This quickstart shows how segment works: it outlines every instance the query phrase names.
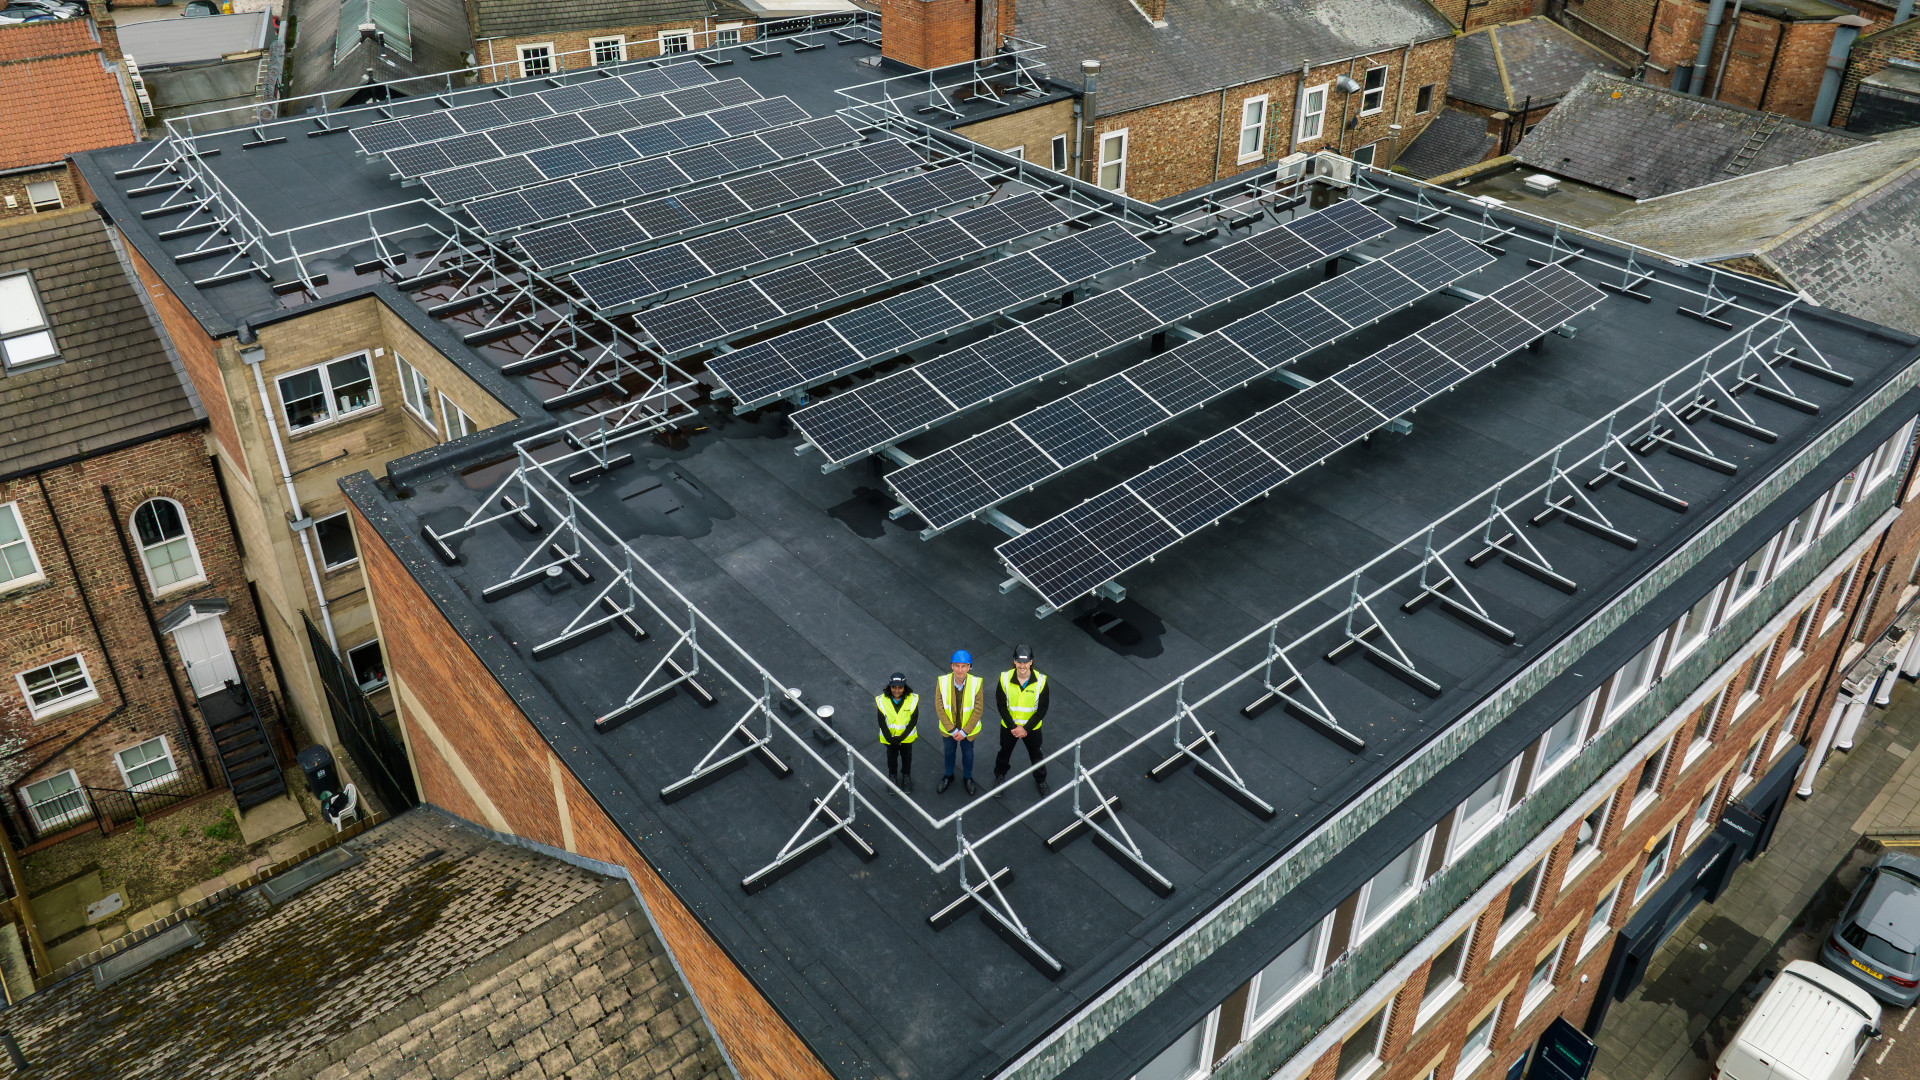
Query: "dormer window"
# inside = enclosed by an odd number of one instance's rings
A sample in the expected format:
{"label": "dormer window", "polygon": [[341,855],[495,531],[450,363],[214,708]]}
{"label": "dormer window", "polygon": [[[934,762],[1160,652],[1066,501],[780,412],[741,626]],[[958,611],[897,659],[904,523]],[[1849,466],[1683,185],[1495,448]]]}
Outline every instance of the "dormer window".
{"label": "dormer window", "polygon": [[58,358],[58,350],[30,274],[18,274],[0,278],[0,354],[7,369],[17,368]]}

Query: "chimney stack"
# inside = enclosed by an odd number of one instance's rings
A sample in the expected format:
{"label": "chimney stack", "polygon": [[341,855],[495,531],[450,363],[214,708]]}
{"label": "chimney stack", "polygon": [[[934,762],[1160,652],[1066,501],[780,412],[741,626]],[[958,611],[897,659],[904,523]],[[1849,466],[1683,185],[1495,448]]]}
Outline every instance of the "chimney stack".
{"label": "chimney stack", "polygon": [[1157,28],[1164,27],[1166,23],[1166,0],[1135,0],[1138,7],[1151,23]]}
{"label": "chimney stack", "polygon": [[1081,65],[1083,80],[1081,127],[1078,139],[1081,149],[1081,179],[1093,183],[1098,184],[1098,162],[1099,152],[1096,133],[1096,123],[1097,83],[1102,64],[1097,60],[1082,60]]}
{"label": "chimney stack", "polygon": [[983,37],[979,19],[979,6],[996,0],[880,0],[882,23],[882,54],[886,58],[917,69],[930,69],[968,62],[975,59]]}

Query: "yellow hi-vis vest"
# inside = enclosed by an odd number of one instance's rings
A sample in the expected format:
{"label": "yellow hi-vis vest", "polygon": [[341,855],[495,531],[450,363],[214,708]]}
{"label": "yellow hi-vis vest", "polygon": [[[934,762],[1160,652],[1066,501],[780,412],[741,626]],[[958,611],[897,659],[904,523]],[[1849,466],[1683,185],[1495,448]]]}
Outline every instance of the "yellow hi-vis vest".
{"label": "yellow hi-vis vest", "polygon": [[1009,669],[1001,673],[1000,683],[1007,702],[1008,712],[1012,719],[1012,726],[1033,727],[1027,722],[1038,708],[1039,696],[1046,684],[1048,678],[1035,668],[1031,682],[1023,689],[1016,681],[1017,670]]}
{"label": "yellow hi-vis vest", "polygon": [[876,697],[878,708],[893,739],[908,745],[917,740],[917,725],[912,731],[907,730],[915,718],[919,697],[916,692],[904,695],[897,707],[890,695],[884,693]]}
{"label": "yellow hi-vis vest", "polygon": [[[973,716],[983,684],[981,676],[968,674],[962,690],[962,705],[957,715],[953,715],[951,724],[942,722],[942,732],[950,737],[953,730],[961,730],[970,738],[979,735],[980,724]],[[953,674],[949,672],[940,676],[936,683],[936,691],[942,710],[950,709],[954,694]]]}

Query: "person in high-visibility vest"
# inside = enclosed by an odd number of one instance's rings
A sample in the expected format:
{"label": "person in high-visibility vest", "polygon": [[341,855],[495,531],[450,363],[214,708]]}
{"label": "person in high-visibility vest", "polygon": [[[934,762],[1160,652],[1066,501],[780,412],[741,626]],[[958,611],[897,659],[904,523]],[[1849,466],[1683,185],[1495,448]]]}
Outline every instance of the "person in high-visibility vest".
{"label": "person in high-visibility vest", "polygon": [[876,696],[880,740],[884,747],[889,777],[907,794],[913,793],[912,766],[913,743],[917,738],[917,710],[920,697],[910,689],[904,673],[892,673],[884,693]]}
{"label": "person in high-visibility vest", "polygon": [[969,795],[978,795],[979,789],[972,777],[974,758],[974,741],[981,731],[984,702],[982,679],[971,674],[971,655],[965,649],[952,653],[950,673],[937,679],[935,692],[936,708],[943,745],[944,775],[935,792],[944,793],[953,783],[956,755],[961,761],[964,791]]}
{"label": "person in high-visibility vest", "polygon": [[[1000,745],[994,768],[996,796],[1010,770],[1012,756],[1017,743],[1025,745],[1030,762],[1039,763],[1043,756],[1041,726],[1049,707],[1048,678],[1033,667],[1034,654],[1031,646],[1022,644],[1015,647],[1013,669],[1001,673],[998,681],[996,699],[1001,720]],[[1042,765],[1034,775],[1039,795],[1044,796],[1049,792],[1046,767]]]}

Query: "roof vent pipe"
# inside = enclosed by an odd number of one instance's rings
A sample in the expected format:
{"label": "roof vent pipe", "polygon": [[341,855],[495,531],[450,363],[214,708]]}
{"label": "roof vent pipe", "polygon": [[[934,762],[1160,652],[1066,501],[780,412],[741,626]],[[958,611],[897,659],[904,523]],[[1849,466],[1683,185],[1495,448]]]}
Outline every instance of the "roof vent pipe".
{"label": "roof vent pipe", "polygon": [[1906,21],[1912,16],[1913,0],[1899,0],[1894,17],[1893,24],[1897,25]]}
{"label": "roof vent pipe", "polygon": [[1101,70],[1101,61],[1088,59],[1081,62],[1083,85],[1080,141],[1082,148],[1081,166],[1082,174],[1080,179],[1097,184],[1100,152],[1096,136],[1096,106],[1098,77]]}
{"label": "roof vent pipe", "polygon": [[1832,46],[1826,62],[1826,67],[1811,118],[1812,124],[1824,126],[1831,123],[1843,77],[1853,45],[1860,35],[1860,29],[1854,26],[1836,25]]}
{"label": "roof vent pipe", "polygon": [[1725,13],[1725,0],[1711,0],[1702,33],[1688,93],[1697,96],[1701,94],[1709,68],[1717,34]]}

